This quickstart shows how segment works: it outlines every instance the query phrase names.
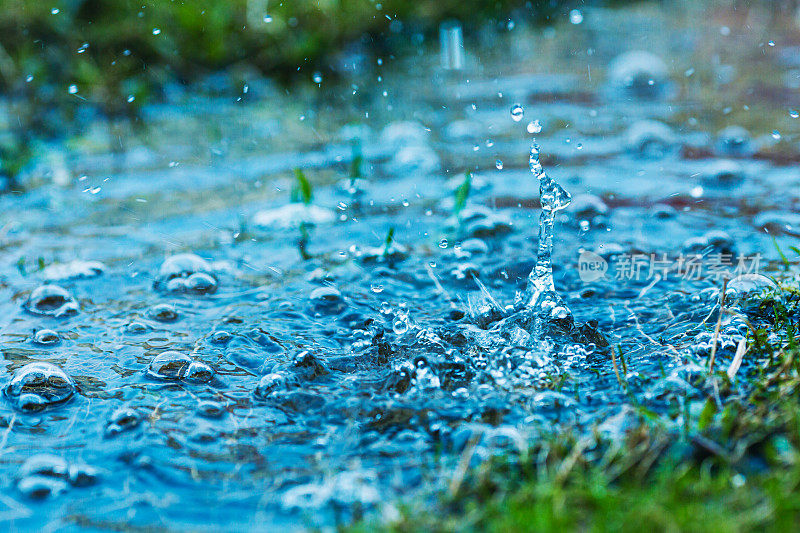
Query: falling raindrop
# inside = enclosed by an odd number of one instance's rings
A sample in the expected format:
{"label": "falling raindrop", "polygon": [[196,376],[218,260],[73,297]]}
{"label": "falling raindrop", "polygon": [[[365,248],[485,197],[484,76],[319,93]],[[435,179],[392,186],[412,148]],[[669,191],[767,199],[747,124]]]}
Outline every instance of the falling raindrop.
{"label": "falling raindrop", "polygon": [[527,126],[526,128],[529,134],[537,134],[541,132],[542,131],[542,127],[540,122],[537,118],[537,120],[531,121]]}
{"label": "falling raindrop", "polygon": [[495,162],[495,166],[498,170],[502,170],[504,166],[503,161],[499,159],[498,158]]}
{"label": "falling raindrop", "polygon": [[523,107],[519,104],[516,104],[511,107],[511,111],[510,111],[513,121],[517,122],[521,121],[523,117],[524,111]]}
{"label": "falling raindrop", "polygon": [[570,10],[569,16],[570,22],[574,25],[578,25],[582,23],[584,18],[580,10],[576,9]]}

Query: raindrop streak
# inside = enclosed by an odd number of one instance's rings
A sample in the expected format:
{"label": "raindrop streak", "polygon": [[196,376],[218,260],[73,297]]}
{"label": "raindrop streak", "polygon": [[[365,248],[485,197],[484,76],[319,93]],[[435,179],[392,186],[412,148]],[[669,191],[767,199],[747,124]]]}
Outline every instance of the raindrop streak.
{"label": "raindrop streak", "polygon": [[538,337],[541,332],[541,318],[558,319],[566,318],[570,313],[560,296],[555,292],[551,260],[553,245],[553,232],[555,213],[567,207],[571,201],[571,195],[546,174],[540,162],[539,156],[540,152],[538,145],[534,142],[530,148],[529,164],[531,172],[538,178],[540,186],[540,199],[542,210],[539,223],[538,252],[536,265],[529,275],[525,298],[525,308],[535,314],[536,320],[534,332]]}

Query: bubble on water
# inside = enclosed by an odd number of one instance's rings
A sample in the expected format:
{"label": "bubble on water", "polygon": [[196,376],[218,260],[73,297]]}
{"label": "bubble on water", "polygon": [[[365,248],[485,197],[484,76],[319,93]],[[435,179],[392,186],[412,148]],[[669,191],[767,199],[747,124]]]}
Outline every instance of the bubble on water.
{"label": "bubble on water", "polygon": [[371,283],[371,291],[376,294],[379,294],[383,292],[384,288],[385,287],[381,284],[377,284],[373,283],[372,285]]}
{"label": "bubble on water", "polygon": [[76,390],[74,382],[62,369],[53,364],[45,362],[34,362],[26,365],[18,370],[4,388],[4,395],[12,405],[21,411],[38,411],[47,407],[67,401],[72,397]]}
{"label": "bubble on water", "polygon": [[21,465],[16,475],[18,489],[24,496],[34,499],[42,499],[55,496],[67,490],[69,485],[77,487],[85,487],[93,484],[98,480],[100,472],[94,467],[84,464],[69,464],[62,458],[55,455],[42,453],[31,456]]}
{"label": "bubble on water", "polygon": [[72,316],[78,313],[78,304],[69,292],[60,286],[51,284],[45,284],[33,290],[23,306],[29,313],[42,316],[49,316],[60,318]]}
{"label": "bubble on water", "polygon": [[278,392],[287,391],[294,388],[299,387],[299,381],[295,376],[282,372],[272,372],[261,377],[254,391],[254,396],[258,399],[266,399]]}
{"label": "bubble on water", "polygon": [[133,321],[125,326],[125,332],[132,334],[141,334],[147,332],[150,328],[146,324],[137,321]]}
{"label": "bubble on water", "polygon": [[129,431],[136,428],[141,424],[143,417],[135,409],[126,406],[114,410],[111,414],[105,428],[105,436],[108,438],[113,437],[121,433]]}
{"label": "bubble on water", "polygon": [[524,108],[519,104],[514,104],[511,108],[510,112],[513,121],[518,122],[522,120],[524,113]]}
{"label": "bubble on water", "polygon": [[156,289],[171,292],[182,292],[198,294],[210,294],[215,292],[219,286],[214,270],[208,262],[195,254],[183,253],[168,257],[161,266],[154,285]]}
{"label": "bubble on water", "polygon": [[578,25],[582,23],[584,18],[580,10],[576,9],[572,9],[569,14],[569,18],[570,22],[574,25]]}
{"label": "bubble on water", "polygon": [[46,266],[42,272],[43,278],[49,281],[58,281],[74,279],[85,279],[100,276],[107,269],[103,263],[96,261],[91,261],[75,260],[68,263],[56,263]]}
{"label": "bubble on water", "polygon": [[194,360],[188,355],[181,352],[169,350],[161,353],[154,358],[148,366],[147,375],[152,378],[160,380],[171,381],[183,381],[201,383],[209,382],[214,376],[213,368],[202,362]]}
{"label": "bubble on water", "polygon": [[394,333],[400,335],[406,333],[409,329],[409,325],[408,320],[406,320],[398,317],[393,320],[392,327]]}
{"label": "bubble on water", "polygon": [[495,166],[497,170],[502,170],[504,166],[503,161],[499,159],[498,158],[495,162]]}
{"label": "bubble on water", "polygon": [[672,150],[678,143],[677,138],[670,127],[662,122],[654,120],[640,120],[633,123],[628,129],[625,134],[625,143],[628,150],[637,154],[649,157],[662,157]]}
{"label": "bubble on water", "polygon": [[253,217],[252,221],[255,226],[271,230],[277,228],[298,228],[302,226],[312,226],[328,224],[335,222],[338,218],[336,212],[330,209],[315,205],[309,205],[302,203],[290,203],[280,207],[267,209],[257,212]]}
{"label": "bubble on water", "polygon": [[47,346],[56,344],[60,342],[60,338],[57,332],[49,329],[40,329],[34,333],[33,342],[36,344]]}
{"label": "bubble on water", "polygon": [[344,310],[346,304],[339,290],[334,287],[326,285],[315,289],[310,293],[309,297],[316,312],[320,313],[331,314],[339,313]]}
{"label": "bubble on water", "polygon": [[717,142],[716,147],[718,152],[723,155],[735,157],[747,157],[752,156],[755,152],[755,147],[749,132],[743,127],[734,125],[725,128],[717,134]]}
{"label": "bubble on water", "polygon": [[229,332],[222,330],[213,333],[210,339],[212,343],[217,344],[226,344],[232,339],[232,335]]}
{"label": "bubble on water", "polygon": [[203,400],[197,406],[197,413],[204,418],[215,419],[219,419],[226,413],[225,406],[221,403],[215,401]]}
{"label": "bubble on water", "polygon": [[66,491],[68,487],[69,465],[63,458],[50,454],[37,454],[24,461],[17,473],[17,489],[25,496],[32,499],[42,499],[55,496]]}
{"label": "bubble on water", "polygon": [[161,303],[163,304],[158,304],[151,307],[147,310],[147,316],[160,322],[173,322],[177,320],[179,315],[172,304]]}
{"label": "bubble on water", "polygon": [[614,59],[609,66],[609,81],[612,87],[628,95],[641,98],[650,98],[658,96],[664,93],[669,73],[666,63],[661,58],[647,51],[636,50],[623,53]]}
{"label": "bubble on water", "polygon": [[529,122],[529,123],[526,128],[529,134],[537,134],[541,132],[542,131],[542,127],[540,122],[537,118],[536,120]]}

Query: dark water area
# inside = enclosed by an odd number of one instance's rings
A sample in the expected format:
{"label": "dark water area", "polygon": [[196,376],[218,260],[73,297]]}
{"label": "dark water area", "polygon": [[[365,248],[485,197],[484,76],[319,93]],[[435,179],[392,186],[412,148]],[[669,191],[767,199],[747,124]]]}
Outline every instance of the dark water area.
{"label": "dark water area", "polygon": [[[475,445],[474,461],[522,447],[544,431],[623,433],[642,407],[662,413],[701,395],[692,376],[705,372],[724,279],[746,273],[726,287],[733,302],[770,283],[784,269],[772,237],[785,250],[800,238],[800,91],[800,25],[763,7],[733,10],[711,3],[665,2],[615,10],[587,9],[544,30],[510,24],[504,33],[467,39],[465,69],[455,72],[441,69],[437,43],[422,43],[419,55],[359,64],[343,79],[284,90],[262,80],[234,90],[223,76],[191,91],[176,87],[171,102],[145,107],[146,133],[113,132],[101,120],[61,146],[25,180],[26,192],[0,195],[0,383],[0,521],[17,529],[58,530],[136,528],[176,530],[263,530],[335,525],[369,511],[391,517],[398,500],[447,486],[465,447]],[[574,321],[533,334],[518,309],[536,258],[540,208],[538,182],[528,169],[528,149],[535,136],[546,172],[572,194],[572,204],[555,214],[553,280]],[[716,362],[728,366],[747,326],[735,313],[724,318]],[[314,187],[312,203],[290,202],[299,167]],[[459,212],[457,189],[471,171],[469,198]],[[361,160],[359,178],[350,169]]]}

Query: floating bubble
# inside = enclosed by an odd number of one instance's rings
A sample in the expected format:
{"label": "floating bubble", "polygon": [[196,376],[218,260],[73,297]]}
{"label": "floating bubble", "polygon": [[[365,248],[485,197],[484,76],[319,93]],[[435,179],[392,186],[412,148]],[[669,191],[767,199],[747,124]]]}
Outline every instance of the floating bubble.
{"label": "floating bubble", "polygon": [[284,372],[273,372],[265,375],[261,377],[254,392],[255,397],[259,399],[265,399],[280,391],[287,391],[293,388],[299,387],[299,382],[296,377]]}
{"label": "floating bubble", "polygon": [[128,407],[122,407],[113,411],[105,427],[105,433],[106,437],[112,437],[124,432],[129,431],[139,426],[142,421],[142,417],[135,409]]}
{"label": "floating bubble", "polygon": [[171,256],[164,261],[155,282],[155,288],[172,292],[184,292],[198,294],[210,294],[216,291],[218,287],[218,282],[213,269],[209,263],[197,255],[189,253],[184,253]]}
{"label": "floating bubble", "polygon": [[105,270],[105,265],[97,261],[88,261],[77,260],[67,263],[58,263],[47,266],[42,272],[42,276],[49,281],[60,281],[64,280],[93,278],[101,275]]}
{"label": "floating bubble", "polygon": [[193,360],[191,357],[184,353],[170,350],[161,353],[154,358],[148,366],[147,375],[152,378],[161,380],[172,381],[183,381],[201,383],[209,382],[214,376],[214,371],[206,364],[202,362]]}
{"label": "floating bubble", "polygon": [[43,329],[35,331],[33,338],[33,342],[40,345],[47,346],[56,344],[60,342],[60,338],[57,332],[49,329]]}
{"label": "floating bubble", "polygon": [[60,286],[51,284],[45,284],[33,290],[23,307],[31,314],[43,316],[49,316],[60,318],[72,316],[78,313],[78,304],[69,292]]}
{"label": "floating bubble", "polygon": [[147,315],[153,319],[162,322],[173,322],[177,320],[179,315],[175,309],[171,304],[161,303],[163,304],[158,304],[151,307],[147,310]]}
{"label": "floating bubble", "polygon": [[76,389],[73,380],[60,368],[53,364],[45,362],[34,362],[26,365],[17,371],[4,388],[4,393],[7,399],[17,408],[23,411],[38,411],[50,406],[65,402],[72,397]]}

